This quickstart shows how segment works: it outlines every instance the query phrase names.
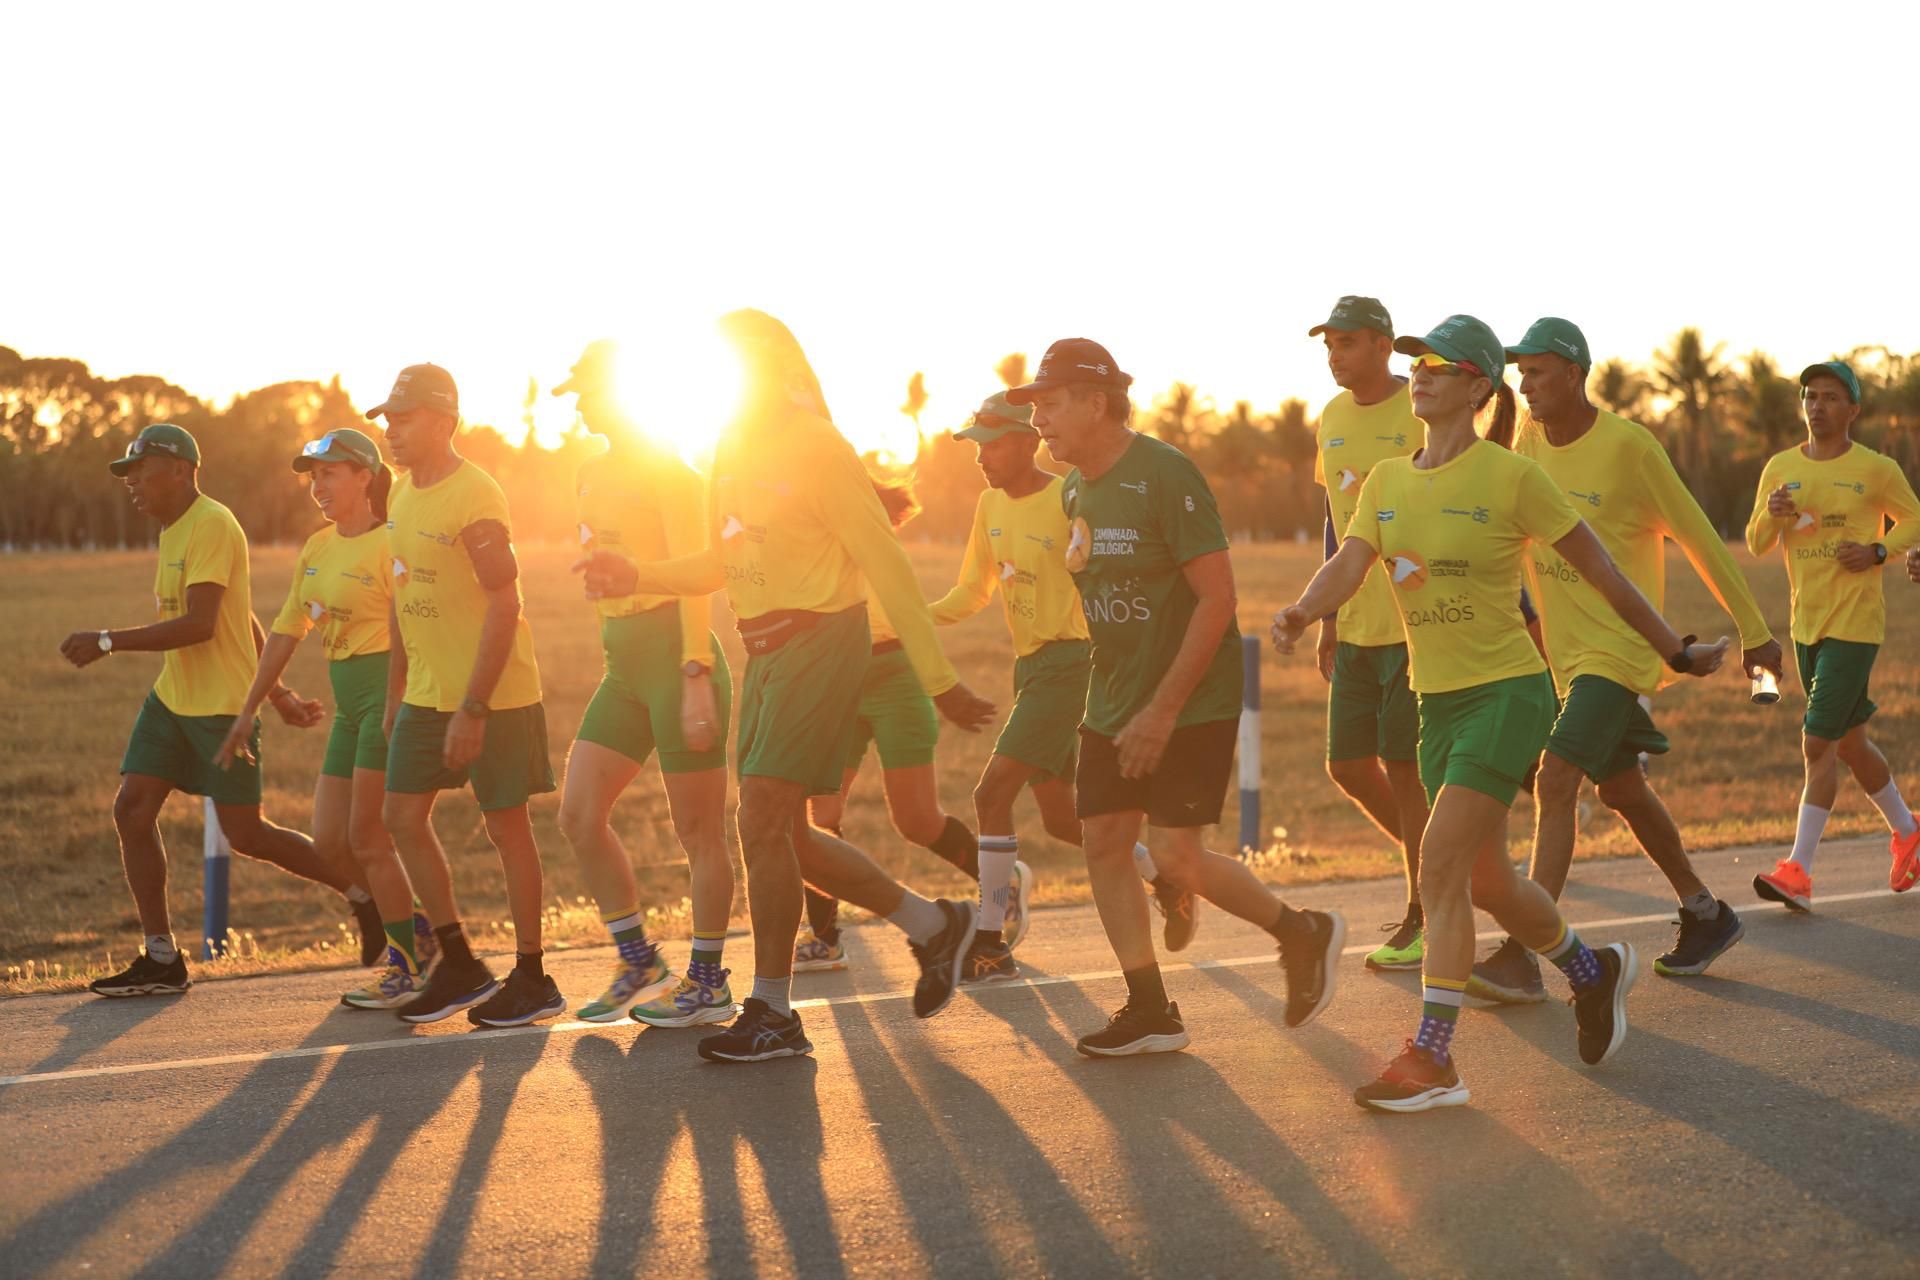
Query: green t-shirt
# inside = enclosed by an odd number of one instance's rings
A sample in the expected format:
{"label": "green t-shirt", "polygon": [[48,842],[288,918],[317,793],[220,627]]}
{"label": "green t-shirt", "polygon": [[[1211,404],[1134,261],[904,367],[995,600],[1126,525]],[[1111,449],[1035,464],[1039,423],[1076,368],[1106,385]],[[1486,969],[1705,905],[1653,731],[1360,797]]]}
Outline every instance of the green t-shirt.
{"label": "green t-shirt", "polygon": [[[1197,599],[1180,568],[1188,562],[1229,546],[1212,492],[1196,466],[1176,448],[1151,437],[1137,436],[1110,471],[1090,482],[1075,468],[1062,483],[1062,502],[1070,523],[1067,565],[1074,576],[1093,643],[1093,668],[1084,723],[1090,731],[1113,737],[1147,704],[1181,646]],[[1178,727],[1238,718],[1242,690],[1239,630],[1230,623],[1207,670],[1178,715]]]}

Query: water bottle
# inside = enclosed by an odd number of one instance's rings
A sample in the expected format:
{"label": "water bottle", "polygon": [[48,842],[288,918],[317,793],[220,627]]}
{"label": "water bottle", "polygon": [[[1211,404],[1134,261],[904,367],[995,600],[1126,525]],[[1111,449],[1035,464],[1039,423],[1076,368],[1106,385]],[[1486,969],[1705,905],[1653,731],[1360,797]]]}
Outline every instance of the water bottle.
{"label": "water bottle", "polygon": [[1772,705],[1778,702],[1780,698],[1778,679],[1771,670],[1756,667],[1751,673],[1751,701],[1757,705]]}

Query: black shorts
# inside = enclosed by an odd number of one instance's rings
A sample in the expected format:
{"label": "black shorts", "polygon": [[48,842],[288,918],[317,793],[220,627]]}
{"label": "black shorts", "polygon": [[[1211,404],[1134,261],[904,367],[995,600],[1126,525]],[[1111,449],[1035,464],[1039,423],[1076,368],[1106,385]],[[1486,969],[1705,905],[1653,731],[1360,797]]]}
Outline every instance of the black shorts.
{"label": "black shorts", "polygon": [[1195,828],[1219,823],[1232,770],[1238,734],[1238,720],[1222,720],[1175,728],[1156,771],[1142,778],[1122,777],[1114,738],[1081,728],[1075,811],[1081,819],[1130,811],[1143,811],[1150,826],[1171,829]]}

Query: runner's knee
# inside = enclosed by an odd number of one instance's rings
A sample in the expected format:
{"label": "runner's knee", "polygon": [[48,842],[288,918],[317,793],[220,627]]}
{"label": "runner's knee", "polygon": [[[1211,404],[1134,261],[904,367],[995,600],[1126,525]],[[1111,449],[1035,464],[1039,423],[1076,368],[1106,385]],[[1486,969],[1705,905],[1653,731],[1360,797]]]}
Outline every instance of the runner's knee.
{"label": "runner's knee", "polygon": [[1331,779],[1341,791],[1351,796],[1364,789],[1367,785],[1369,778],[1379,768],[1374,758],[1358,759],[1327,760],[1326,771]]}
{"label": "runner's knee", "polygon": [[148,829],[155,823],[164,801],[164,794],[156,799],[141,789],[130,785],[123,779],[114,799],[113,815],[116,826],[122,832]]}
{"label": "runner's knee", "polygon": [[1534,793],[1537,801],[1543,806],[1567,807],[1576,802],[1583,774],[1579,767],[1556,755],[1550,752],[1543,754],[1537,774]]}
{"label": "runner's knee", "polygon": [[591,842],[608,826],[609,809],[582,797],[578,792],[569,789],[563,797],[559,817],[559,824],[566,839],[577,849]]}
{"label": "runner's knee", "polygon": [[1638,806],[1647,791],[1646,779],[1637,766],[1597,784],[1596,792],[1603,804],[1616,813]]}

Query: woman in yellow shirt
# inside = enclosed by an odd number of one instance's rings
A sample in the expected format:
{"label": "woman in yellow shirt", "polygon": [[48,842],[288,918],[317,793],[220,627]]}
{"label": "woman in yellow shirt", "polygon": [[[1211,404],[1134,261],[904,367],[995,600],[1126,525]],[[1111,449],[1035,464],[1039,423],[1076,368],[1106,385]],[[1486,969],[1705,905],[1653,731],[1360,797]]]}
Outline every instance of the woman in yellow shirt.
{"label": "woman in yellow shirt", "polygon": [[[1538,760],[1554,716],[1553,692],[1544,661],[1524,626],[1518,606],[1523,558],[1529,541],[1550,544],[1678,671],[1704,676],[1718,667],[1728,642],[1706,647],[1678,636],[1614,564],[1600,543],[1537,464],[1509,451],[1515,416],[1513,393],[1504,383],[1505,348],[1486,325],[1471,316],[1453,316],[1422,338],[1400,337],[1394,349],[1416,357],[1411,386],[1414,413],[1427,424],[1427,445],[1419,455],[1382,461],[1367,477],[1345,539],[1295,603],[1276,615],[1272,636],[1279,651],[1290,654],[1311,622],[1325,616],[1358,592],[1376,561],[1384,563],[1409,643],[1411,686],[1419,696],[1421,778],[1431,801],[1419,877],[1427,930],[1421,1027],[1378,1080],[1355,1090],[1356,1104],[1405,1113],[1465,1103],[1469,1096],[1451,1060],[1450,1041],[1473,960],[1473,906],[1487,910],[1519,941],[1564,969],[1574,989],[1580,1056],[1593,1065],[1614,1054],[1627,1032],[1625,998],[1637,975],[1637,959],[1627,943],[1589,949],[1570,928],[1547,891],[1516,874],[1503,844],[1507,813],[1529,768]],[[1486,439],[1476,431],[1476,417],[1491,404],[1493,411]]]}
{"label": "woman in yellow shirt", "polygon": [[[254,682],[216,757],[217,764],[252,757],[249,742],[256,711],[277,683],[307,633],[318,628],[326,654],[335,710],[314,797],[313,843],[336,862],[356,863],[372,902],[355,901],[356,914],[377,910],[379,928],[362,927],[362,938],[385,939],[386,969],[374,984],[344,993],[342,1003],[354,1008],[387,1009],[409,1001],[421,988],[436,946],[425,918],[414,911],[411,887],[382,819],[387,742],[382,729],[390,649],[387,621],[391,590],[384,525],[392,477],[372,439],[355,429],[337,429],[307,444],[291,464],[295,471],[310,476],[310,496],[329,523],[307,540],[296,563],[293,580],[260,657]],[[377,947],[362,962],[375,963],[383,952]]]}

